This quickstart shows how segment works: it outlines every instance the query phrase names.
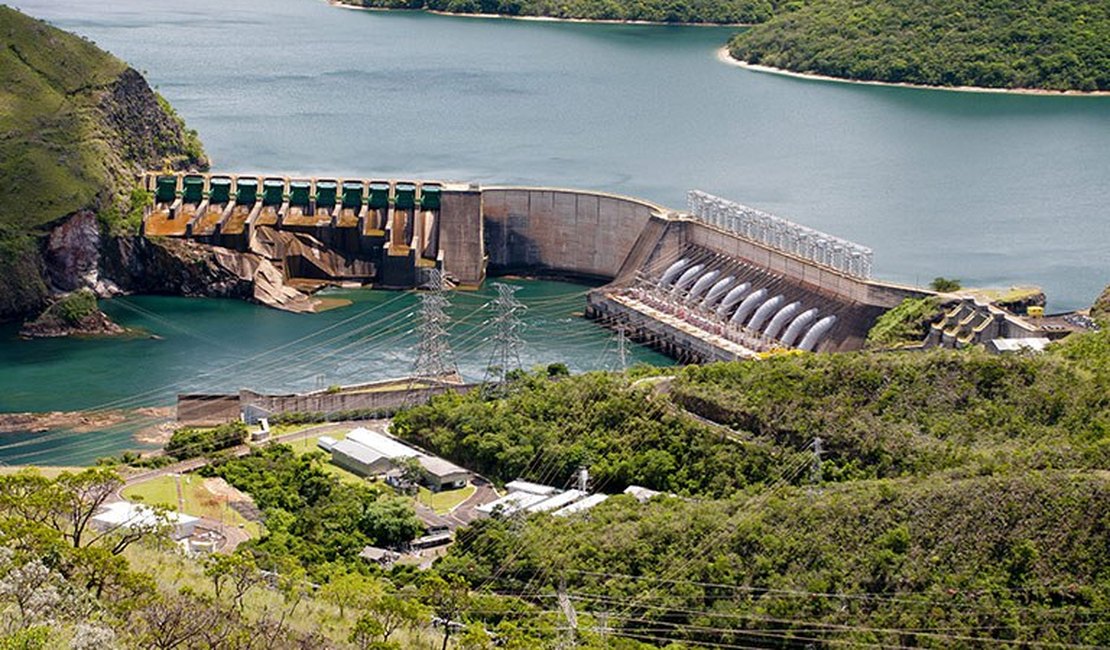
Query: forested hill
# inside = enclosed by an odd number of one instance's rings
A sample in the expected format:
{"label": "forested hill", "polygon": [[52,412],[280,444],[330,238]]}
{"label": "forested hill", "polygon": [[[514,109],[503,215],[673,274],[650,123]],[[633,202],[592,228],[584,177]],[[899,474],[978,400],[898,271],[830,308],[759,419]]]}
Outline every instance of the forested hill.
{"label": "forested hill", "polygon": [[44,306],[53,283],[44,253],[48,228],[87,208],[97,212],[105,224],[120,219],[136,174],[142,167],[203,166],[207,163],[195,135],[187,131],[166,103],[153,92],[139,73],[84,39],[27,16],[6,6],[0,6],[0,129],[0,175],[5,189],[0,195],[0,319],[28,314]]}
{"label": "forested hill", "polygon": [[510,16],[539,16],[566,19],[631,21],[642,21],[668,23],[749,24],[767,21],[782,2],[778,0],[571,0],[564,2],[549,0],[336,0],[344,5],[389,9],[422,9],[463,14],[484,14]]}
{"label": "forested hill", "polygon": [[820,0],[780,13],[765,23],[734,37],[729,46],[732,56],[743,61],[797,72],[818,74],[847,79],[918,84],[943,87],[968,86],[995,88],[1093,91],[1110,89],[1110,3],[1102,0],[862,0]]}

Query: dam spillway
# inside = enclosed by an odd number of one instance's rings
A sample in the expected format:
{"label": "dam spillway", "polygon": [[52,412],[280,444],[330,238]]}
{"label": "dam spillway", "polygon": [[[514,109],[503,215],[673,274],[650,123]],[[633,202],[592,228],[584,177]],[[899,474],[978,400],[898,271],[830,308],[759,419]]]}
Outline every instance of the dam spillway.
{"label": "dam spillway", "polygon": [[267,257],[292,283],[356,283],[394,289],[420,288],[434,268],[454,287],[479,286],[488,274],[518,273],[605,283],[589,293],[585,314],[681,360],[704,361],[750,357],[779,347],[827,351],[857,349],[878,316],[907,297],[925,295],[925,291],[871,280],[871,252],[864,247],[701,192],[690,192],[688,210],[678,211],[633,198],[597,192],[552,188],[493,186],[443,181],[238,174],[149,172],[142,179],[155,200],[145,213],[141,232],[148,237],[176,237]]}

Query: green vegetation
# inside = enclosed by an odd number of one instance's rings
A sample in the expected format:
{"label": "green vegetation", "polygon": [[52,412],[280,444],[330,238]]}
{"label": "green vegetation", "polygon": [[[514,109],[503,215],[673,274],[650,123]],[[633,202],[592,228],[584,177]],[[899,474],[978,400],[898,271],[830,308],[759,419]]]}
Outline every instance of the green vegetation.
{"label": "green vegetation", "polygon": [[0,113],[0,172],[8,190],[0,195],[0,319],[26,314],[45,307],[47,288],[39,242],[49,226],[82,209],[103,211],[102,221],[131,226],[137,197],[128,196],[139,168],[160,166],[167,161],[176,166],[206,166],[207,162],[194,134],[190,139],[175,120],[161,109],[142,77],[119,60],[80,37],[62,31],[5,6],[0,6],[0,33],[4,33],[4,47],[0,49]]}
{"label": "green vegetation", "polygon": [[933,291],[940,292],[951,292],[958,291],[961,287],[961,283],[959,279],[949,278],[939,276],[930,281],[930,287]]}
{"label": "green vegetation", "polygon": [[297,454],[290,445],[267,445],[242,458],[224,459],[205,468],[202,473],[206,476],[220,476],[233,486],[251,495],[263,513],[267,534],[250,546],[258,552],[273,557],[293,557],[306,568],[313,570],[330,563],[360,563],[357,553],[366,545],[390,546],[404,543],[420,534],[422,527],[415,517],[409,500],[390,495],[389,490],[365,483],[357,484],[342,481],[326,469],[326,456],[316,452]]}
{"label": "green vegetation", "polygon": [[86,318],[97,313],[98,309],[96,296],[89,290],[83,289],[68,294],[51,305],[40,317],[40,321],[44,319],[66,325],[73,326],[77,325]]}
{"label": "green vegetation", "polygon": [[1089,91],[1110,89],[1110,5],[1100,0],[1047,0],[1043,2],[954,0],[825,0],[793,4],[765,23],[734,37],[729,46],[732,56],[743,61],[795,71],[849,79],[930,85]]}
{"label": "green vegetation", "polygon": [[395,9],[423,9],[453,13],[478,14],[494,14],[506,16],[544,16],[568,19],[632,21],[645,21],[665,23],[691,23],[746,24],[766,21],[781,2],[776,0],[644,0],[633,2],[618,0],[572,0],[568,2],[555,2],[551,0],[340,0],[345,4],[356,6]]}
{"label": "green vegetation", "polygon": [[595,484],[616,492],[633,483],[664,491],[722,496],[755,483],[778,477],[779,452],[763,442],[737,440],[676,411],[666,399],[655,395],[651,384],[631,385],[625,377],[601,372],[553,380],[543,371],[519,376],[503,399],[487,401],[478,390],[465,395],[443,394],[428,404],[398,414],[393,421],[393,433],[501,483],[519,477],[561,486],[570,482],[579,466],[588,465]]}
{"label": "green vegetation", "polygon": [[179,460],[208,455],[221,450],[231,448],[242,444],[246,441],[248,432],[246,425],[236,420],[213,428],[200,428],[186,427],[176,430],[164,447],[166,453]]}
{"label": "green vegetation", "polygon": [[431,508],[438,514],[445,514],[468,499],[477,490],[474,486],[468,485],[463,488],[433,492],[424,487],[418,488],[417,501]]}
{"label": "green vegetation", "polygon": [[1110,319],[1110,286],[1108,286],[1096,300],[1089,311],[1092,318],[1101,319]]}
{"label": "green vegetation", "polygon": [[899,305],[880,316],[869,332],[867,337],[866,346],[873,348],[893,348],[902,346],[919,344],[924,340],[931,322],[938,316],[941,307],[939,299],[932,297],[906,299]]}
{"label": "green vegetation", "polygon": [[126,499],[161,506],[191,515],[225,523],[230,526],[241,526],[254,537],[260,536],[260,529],[258,523],[248,521],[237,511],[229,506],[229,499],[214,493],[206,487],[206,479],[195,475],[165,475],[123,488],[121,494]]}

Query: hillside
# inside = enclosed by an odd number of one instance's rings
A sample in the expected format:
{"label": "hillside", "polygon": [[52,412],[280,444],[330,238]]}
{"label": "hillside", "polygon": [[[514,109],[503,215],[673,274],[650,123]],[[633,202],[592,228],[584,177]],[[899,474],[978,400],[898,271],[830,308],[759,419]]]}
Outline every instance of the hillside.
{"label": "hillside", "polygon": [[767,20],[781,2],[776,0],[642,0],[635,2],[624,0],[572,0],[568,2],[556,2],[552,0],[336,0],[341,4],[358,7],[392,9],[421,9],[451,13],[533,17],[538,16],[566,19],[671,23],[751,24]]}
{"label": "hillside", "polygon": [[[926,646],[1021,642],[1105,645],[1110,639],[1106,495],[1110,494],[1110,332],[1073,337],[1040,356],[997,357],[978,351],[909,353],[865,352],[836,355],[788,355],[765,360],[683,368],[670,380],[596,374],[552,380],[536,374],[519,379],[507,396],[492,401],[473,395],[444,397],[396,416],[394,431],[504,482],[517,476],[565,487],[576,465],[589,466],[594,489],[613,494],[633,483],[676,494],[641,504],[626,496],[613,497],[582,518],[541,515],[480,522],[465,532],[437,569],[532,605],[531,616],[551,611],[557,589],[567,590],[583,628],[661,646],[672,640],[711,645],[792,647],[808,643]],[[818,436],[823,449],[819,473],[808,450]]]}
{"label": "hillside", "polygon": [[96,212],[104,230],[125,218],[136,173],[143,168],[204,166],[208,165],[195,134],[188,132],[166,103],[153,92],[139,73],[84,39],[62,31],[6,6],[0,6],[0,127],[0,175],[6,186],[0,197],[0,320],[29,314],[43,308],[51,289],[75,290],[53,275],[45,251],[50,230],[84,209]]}
{"label": "hillside", "polygon": [[1096,91],[1110,90],[1110,5],[1100,0],[1048,0],[1040,3],[1015,0],[824,0],[805,3],[733,38],[729,45],[730,55],[742,61],[798,72],[820,74],[846,79],[918,84],[943,87],[968,86],[995,88]]}

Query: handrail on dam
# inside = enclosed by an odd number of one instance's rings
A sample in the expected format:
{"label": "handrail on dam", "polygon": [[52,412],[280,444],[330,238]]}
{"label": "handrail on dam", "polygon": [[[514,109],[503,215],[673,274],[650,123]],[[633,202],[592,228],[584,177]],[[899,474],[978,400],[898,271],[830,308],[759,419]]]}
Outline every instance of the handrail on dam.
{"label": "handrail on dam", "polygon": [[697,190],[692,190],[687,195],[689,211],[694,218],[716,227],[783,252],[861,279],[870,279],[873,265],[873,253],[871,249],[847,240],[815,230],[765,212]]}

